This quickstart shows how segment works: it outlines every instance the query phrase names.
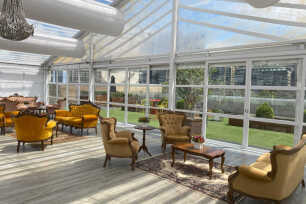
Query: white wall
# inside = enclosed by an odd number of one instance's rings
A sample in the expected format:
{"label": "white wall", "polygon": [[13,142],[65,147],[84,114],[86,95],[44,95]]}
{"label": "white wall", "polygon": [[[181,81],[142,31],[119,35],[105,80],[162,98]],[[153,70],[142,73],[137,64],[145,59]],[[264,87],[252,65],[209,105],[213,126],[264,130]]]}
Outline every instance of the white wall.
{"label": "white wall", "polygon": [[0,63],[0,96],[9,96],[15,93],[25,96],[37,96],[39,101],[43,101],[44,97],[44,78],[43,69],[39,66],[20,65]]}

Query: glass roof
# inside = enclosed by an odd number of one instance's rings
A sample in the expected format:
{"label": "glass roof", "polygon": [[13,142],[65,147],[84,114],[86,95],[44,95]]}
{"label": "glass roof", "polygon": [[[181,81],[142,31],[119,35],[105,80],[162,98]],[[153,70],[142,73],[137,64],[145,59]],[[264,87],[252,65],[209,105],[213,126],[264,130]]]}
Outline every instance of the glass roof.
{"label": "glass roof", "polygon": [[[40,65],[44,63],[51,56],[47,55],[43,55],[27,53],[10,51],[0,49],[0,62],[9,63],[23,64],[34,65]],[[77,34],[80,30],[77,30],[65,27],[50,24],[30,19],[27,19],[29,23],[34,25],[35,29],[35,34],[42,34],[54,36],[67,37],[72,37]],[[110,4],[114,2],[114,0],[96,0],[96,1],[107,4]]]}

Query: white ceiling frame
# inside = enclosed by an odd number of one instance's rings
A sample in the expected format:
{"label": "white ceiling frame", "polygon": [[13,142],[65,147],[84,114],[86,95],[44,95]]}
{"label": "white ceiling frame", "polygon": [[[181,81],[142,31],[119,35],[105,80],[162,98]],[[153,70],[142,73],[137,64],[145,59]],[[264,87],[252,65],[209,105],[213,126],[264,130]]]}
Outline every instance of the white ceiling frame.
{"label": "white ceiling frame", "polygon": [[[114,39],[110,41],[105,44],[98,47],[97,50],[95,50],[96,53],[100,52],[103,48],[104,50],[106,46],[107,47],[116,41],[129,32],[144,21],[144,20],[148,18],[165,6],[167,3],[168,5],[168,0],[165,0],[162,4],[155,9],[153,10],[148,14],[141,19],[135,24],[125,31],[118,36]],[[148,7],[141,9],[141,13],[142,12]],[[149,3],[154,2],[154,0],[150,0],[152,1]]]}
{"label": "white ceiling frame", "polygon": [[214,14],[231,17],[235,18],[251,20],[269,23],[276,24],[277,24],[300,27],[304,28],[306,27],[306,23],[301,22],[297,22],[282,20],[272,19],[260,17],[251,16],[247,15],[238,14],[227,12],[220,11],[214,10],[205,9],[192,7],[184,5],[181,5],[180,8],[195,11],[207,13]]}
{"label": "white ceiling frame", "polygon": [[[297,9],[306,10],[306,5],[301,4],[285,3],[278,3],[274,4],[270,7],[277,7],[288,8]],[[244,0],[220,0],[223,1],[236,2],[250,4]]]}
{"label": "white ceiling frame", "polygon": [[[138,36],[142,33],[144,33],[144,32],[155,24],[162,20],[162,19],[168,15],[173,11],[171,10],[169,10],[158,18],[156,20],[145,27],[122,43],[121,43],[115,47],[110,50],[111,51],[106,51],[108,55],[116,50],[129,42]],[[98,53],[99,52],[95,53],[98,54]],[[96,58],[96,55],[95,56]]]}
{"label": "white ceiling frame", "polygon": [[227,31],[233,32],[250,36],[254,36],[255,37],[267,39],[275,41],[284,41],[288,40],[288,39],[280,37],[273,35],[265,34],[256,32],[248,31],[243,30],[230,27],[218,25],[213,24],[204,22],[200,22],[186,19],[182,18],[180,18],[180,21],[187,23],[189,23],[202,26],[219,29]]}

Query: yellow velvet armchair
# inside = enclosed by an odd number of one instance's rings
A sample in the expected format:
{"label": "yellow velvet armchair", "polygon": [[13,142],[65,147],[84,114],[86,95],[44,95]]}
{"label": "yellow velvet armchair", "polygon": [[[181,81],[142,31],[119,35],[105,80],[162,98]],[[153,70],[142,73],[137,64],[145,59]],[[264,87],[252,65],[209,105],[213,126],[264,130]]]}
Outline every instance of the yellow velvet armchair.
{"label": "yellow velvet armchair", "polygon": [[134,137],[134,133],[133,133],[129,131],[122,131],[118,132],[115,130],[116,126],[116,118],[101,118],[100,117],[102,138],[106,154],[106,156],[104,164],[104,169],[106,166],[108,161],[111,160],[111,157],[127,158],[131,158],[132,160],[132,169],[133,171],[135,167],[135,163],[138,157],[137,155],[140,147],[139,143]]}
{"label": "yellow velvet armchair", "polygon": [[14,125],[14,123],[13,118],[17,116],[19,112],[20,111],[14,111],[6,112],[5,107],[6,109],[6,105],[4,104],[0,104],[0,126],[1,130],[0,134],[4,134],[5,136],[6,131],[6,127],[13,127]]}
{"label": "yellow velvet armchair", "polygon": [[190,135],[191,127],[189,126],[184,126],[183,124],[186,116],[182,113],[168,112],[164,112],[166,113],[160,113],[158,116],[160,127],[162,139],[162,148],[163,152],[165,152],[167,143],[168,144],[185,143],[190,143],[191,139],[191,133]]}
{"label": "yellow velvet armchair", "polygon": [[58,129],[58,125],[61,124],[62,126],[62,131],[64,126],[69,126],[70,128],[70,133],[72,133],[72,128],[81,129],[81,135],[83,135],[83,129],[95,128],[97,134],[97,126],[100,109],[96,105],[91,103],[92,102],[88,102],[81,105],[76,105],[70,104],[69,109],[69,111],[65,110],[55,110],[55,121],[57,121],[56,135],[57,135]]}
{"label": "yellow velvet armchair", "polygon": [[45,116],[41,116],[26,112],[27,113],[23,113],[19,114],[16,118],[14,118],[16,133],[18,143],[17,146],[17,152],[19,152],[21,141],[24,145],[26,143],[37,142],[41,142],[41,148],[43,152],[45,146],[44,141],[45,141],[51,138],[51,144],[53,144],[53,130],[56,126],[56,122],[55,121],[51,121],[47,122],[48,118]]}
{"label": "yellow velvet armchair", "polygon": [[304,168],[306,161],[306,134],[301,139],[298,145],[292,147],[281,145],[275,146],[273,152],[261,155],[254,163],[249,166],[244,165],[237,167],[237,171],[228,178],[229,186],[228,199],[229,203],[234,203],[233,194],[237,193],[255,198],[270,200],[278,203],[291,195],[300,183],[305,188],[304,173]]}

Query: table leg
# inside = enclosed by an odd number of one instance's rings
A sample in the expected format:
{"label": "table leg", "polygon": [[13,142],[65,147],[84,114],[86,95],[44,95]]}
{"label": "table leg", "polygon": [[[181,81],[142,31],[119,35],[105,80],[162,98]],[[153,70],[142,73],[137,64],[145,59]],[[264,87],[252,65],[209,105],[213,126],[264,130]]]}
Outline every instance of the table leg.
{"label": "table leg", "polygon": [[224,172],[224,167],[225,157],[223,154],[221,157],[221,170],[223,174]]}
{"label": "table leg", "polygon": [[175,149],[172,145],[172,162],[171,167],[173,167],[175,162]]}
{"label": "table leg", "polygon": [[209,171],[208,176],[209,174],[211,180],[212,177],[212,171],[214,163],[212,158],[211,160],[210,158],[209,163]]}
{"label": "table leg", "polygon": [[142,150],[150,156],[152,156],[150,152],[149,152],[147,147],[146,144],[146,130],[143,130],[143,143],[139,150],[139,152]]}
{"label": "table leg", "polygon": [[184,162],[186,162],[187,153],[185,151],[184,154]]}

